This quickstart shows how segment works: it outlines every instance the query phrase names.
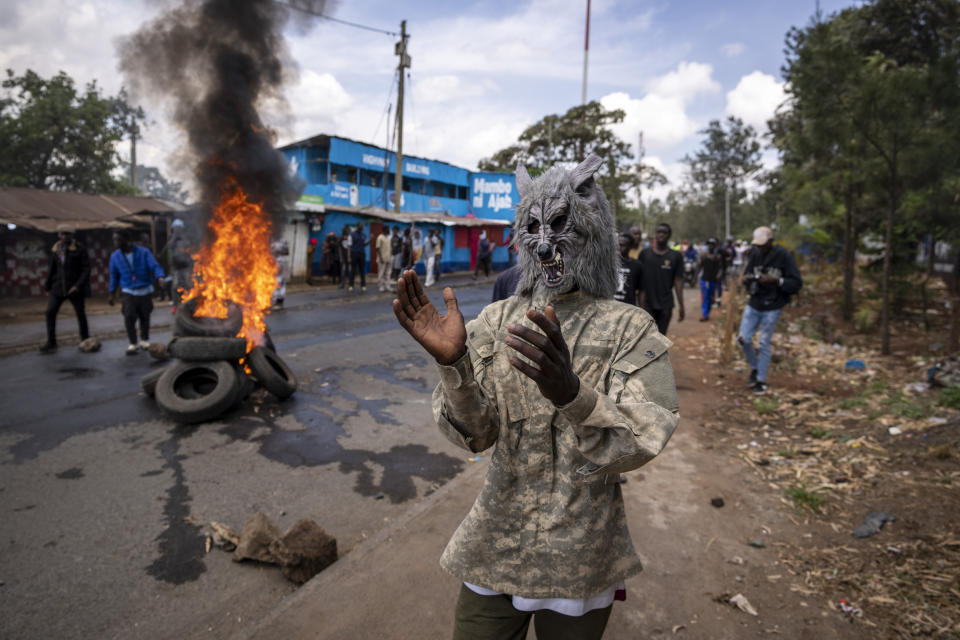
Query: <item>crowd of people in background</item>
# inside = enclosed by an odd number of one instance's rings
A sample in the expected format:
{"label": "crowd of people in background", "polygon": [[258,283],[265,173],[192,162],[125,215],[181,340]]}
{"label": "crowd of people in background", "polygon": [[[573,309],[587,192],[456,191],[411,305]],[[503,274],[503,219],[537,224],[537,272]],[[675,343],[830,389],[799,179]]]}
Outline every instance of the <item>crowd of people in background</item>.
{"label": "crowd of people in background", "polygon": [[[651,240],[636,226],[618,236],[620,259],[620,285],[614,297],[621,302],[641,307],[649,313],[662,334],[667,334],[676,307],[678,322],[685,319],[683,285],[700,286],[700,322],[709,322],[712,310],[722,305],[723,291],[739,282],[748,288],[749,299],[742,316],[738,339],[751,371],[748,383],[757,394],[766,392],[772,337],[783,307],[803,284],[791,253],[773,242],[773,232],[767,227],[757,227],[750,243],[727,237],[722,243],[712,236],[700,245],[687,240],[671,245],[672,230],[668,223],[659,223]],[[140,238],[138,244],[129,229],[114,232],[115,249],[109,260],[109,304],[121,300],[121,314],[128,339],[127,356],[149,348],[153,297],[170,298],[175,313],[184,295],[193,286],[193,248],[179,219],[172,221],[167,243],[160,253],[171,271],[167,274],[147,246],[150,239]],[[344,225],[339,236],[330,231],[320,244],[319,270],[329,283],[352,292],[358,284],[360,293],[366,292],[366,256],[372,244],[377,266],[377,291],[390,292],[402,272],[422,262],[425,274],[424,287],[432,287],[440,277],[443,241],[436,229],[428,229],[425,238],[420,229],[391,227],[371,241],[361,221],[354,227]],[[39,348],[42,354],[57,350],[56,317],[64,302],[70,302],[76,314],[81,344],[91,342],[84,301],[90,296],[90,263],[85,246],[75,238],[76,228],[69,224],[61,224],[52,250],[45,284],[48,295],[46,313],[47,341]],[[514,295],[521,273],[511,232],[499,246],[507,247],[508,267],[498,275],[491,298],[494,302]],[[290,272],[288,241],[280,240],[270,246],[277,264],[277,283],[272,300],[273,310],[283,309]],[[491,275],[494,244],[483,231],[478,240],[473,278]],[[316,239],[311,239],[308,249],[308,272],[312,272],[313,258],[318,248]]]}

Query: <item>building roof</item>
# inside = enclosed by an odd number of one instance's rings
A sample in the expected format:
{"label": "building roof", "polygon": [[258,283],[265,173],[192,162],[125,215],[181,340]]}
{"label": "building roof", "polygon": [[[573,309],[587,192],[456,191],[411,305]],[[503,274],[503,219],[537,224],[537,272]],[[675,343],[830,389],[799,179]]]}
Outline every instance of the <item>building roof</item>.
{"label": "building roof", "polygon": [[[348,213],[364,217],[374,217],[393,222],[408,223],[430,223],[441,224],[445,226],[464,226],[469,227],[499,225],[508,227],[514,223],[509,220],[454,216],[446,213],[428,212],[398,212],[370,206],[353,206],[333,204],[323,204],[324,210]],[[316,211],[315,207],[300,209],[298,202],[298,209],[305,211]]]}
{"label": "building roof", "polygon": [[[300,147],[308,147],[329,146],[329,140],[334,138],[348,142],[386,151],[392,154],[396,154],[395,150],[386,149],[376,143],[359,141],[342,136],[326,134],[321,133],[304,139],[288,143],[277,148],[280,150],[285,150]],[[413,159],[442,164],[469,172],[471,171],[464,167],[459,166],[446,161],[405,153],[403,155],[403,159]]]}
{"label": "building roof", "polygon": [[0,223],[15,225],[47,232],[55,232],[59,223],[73,223],[79,230],[90,229],[129,227],[130,223],[148,221],[151,214],[172,214],[178,208],[154,198],[134,196],[98,195],[17,187],[0,187]]}

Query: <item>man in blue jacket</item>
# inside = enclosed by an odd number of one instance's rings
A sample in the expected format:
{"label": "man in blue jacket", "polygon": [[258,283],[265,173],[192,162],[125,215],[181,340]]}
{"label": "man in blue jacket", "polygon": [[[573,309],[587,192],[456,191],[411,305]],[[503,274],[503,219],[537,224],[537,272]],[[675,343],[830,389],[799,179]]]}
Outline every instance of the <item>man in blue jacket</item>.
{"label": "man in blue jacket", "polygon": [[114,305],[117,288],[121,290],[122,313],[129,341],[129,345],[126,351],[126,355],[135,355],[138,351],[136,321],[140,320],[140,337],[139,348],[146,350],[149,346],[149,335],[150,315],[153,309],[152,294],[154,290],[153,280],[164,277],[164,272],[148,248],[133,244],[127,231],[117,231],[112,238],[117,249],[111,254],[109,265],[110,275],[108,303]]}

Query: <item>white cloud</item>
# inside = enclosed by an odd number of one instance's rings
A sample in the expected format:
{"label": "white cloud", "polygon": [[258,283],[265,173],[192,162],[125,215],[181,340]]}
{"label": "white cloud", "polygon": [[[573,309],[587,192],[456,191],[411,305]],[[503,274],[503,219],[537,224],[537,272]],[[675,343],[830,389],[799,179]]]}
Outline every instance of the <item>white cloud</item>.
{"label": "white cloud", "polygon": [[725,44],[721,47],[721,51],[723,55],[730,58],[739,56],[745,49],[745,44],[738,42]]}
{"label": "white cloud", "polygon": [[417,78],[412,87],[415,101],[419,104],[423,104],[455,101],[478,98],[497,89],[497,84],[488,78],[464,81],[459,75],[445,74]]}
{"label": "white cloud", "polygon": [[686,114],[683,102],[675,97],[666,97],[654,94],[648,94],[641,99],[633,98],[622,92],[617,92],[603,97],[600,102],[606,109],[622,109],[627,113],[623,122],[613,126],[612,130],[624,140],[634,144],[640,131],[644,131],[644,144],[647,149],[662,150],[668,149],[680,143],[696,131],[697,126]]}
{"label": "white cloud", "polygon": [[681,100],[684,103],[688,103],[699,94],[719,92],[722,86],[712,78],[713,68],[710,64],[684,61],[678,64],[677,69],[655,79],[649,83],[648,88],[650,93]]}
{"label": "white cloud", "polygon": [[772,76],[759,71],[755,71],[742,77],[735,88],[726,95],[727,100],[725,115],[739,117],[747,124],[753,126],[762,136],[767,130],[767,120],[773,117],[776,109],[785,99],[784,83],[778,81]]}
{"label": "white cloud", "polygon": [[700,95],[720,92],[721,85],[712,78],[713,69],[711,65],[697,62],[681,62],[675,69],[648,82],[648,91],[643,97],[635,98],[625,92],[613,92],[599,100],[606,109],[622,109],[626,115],[623,122],[613,126],[612,130],[623,140],[635,145],[640,131],[644,131],[644,148],[653,156],[663,154],[690,140],[700,127],[687,113],[688,106]]}

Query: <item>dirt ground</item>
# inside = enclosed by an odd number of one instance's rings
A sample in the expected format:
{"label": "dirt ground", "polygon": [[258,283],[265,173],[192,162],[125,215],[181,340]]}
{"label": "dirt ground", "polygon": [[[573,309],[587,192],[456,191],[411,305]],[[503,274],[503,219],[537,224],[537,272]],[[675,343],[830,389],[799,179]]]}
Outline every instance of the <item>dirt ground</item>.
{"label": "dirt ground", "polygon": [[[732,607],[736,593],[743,594],[760,615],[720,616],[703,606],[699,619],[659,629],[665,636],[755,638],[777,634],[792,638],[960,638],[960,406],[944,390],[923,384],[946,336],[943,309],[933,308],[931,332],[924,331],[917,314],[900,313],[894,327],[893,355],[881,358],[877,336],[858,334],[834,320],[832,295],[823,295],[815,280],[803,298],[783,313],[774,342],[774,364],[769,375],[771,394],[757,398],[746,387],[747,367],[737,348],[730,363],[721,362],[724,308],[708,322],[676,325],[672,354],[680,392],[684,430],[693,431],[702,455],[692,457],[705,492],[724,501],[703,525],[712,529],[700,583],[715,606]],[[852,535],[872,511],[895,517],[872,536],[859,538]],[[847,369],[848,361],[862,361],[864,369]],[[711,633],[703,634],[703,618],[711,618]],[[743,625],[738,634],[729,625],[733,620]]]}

